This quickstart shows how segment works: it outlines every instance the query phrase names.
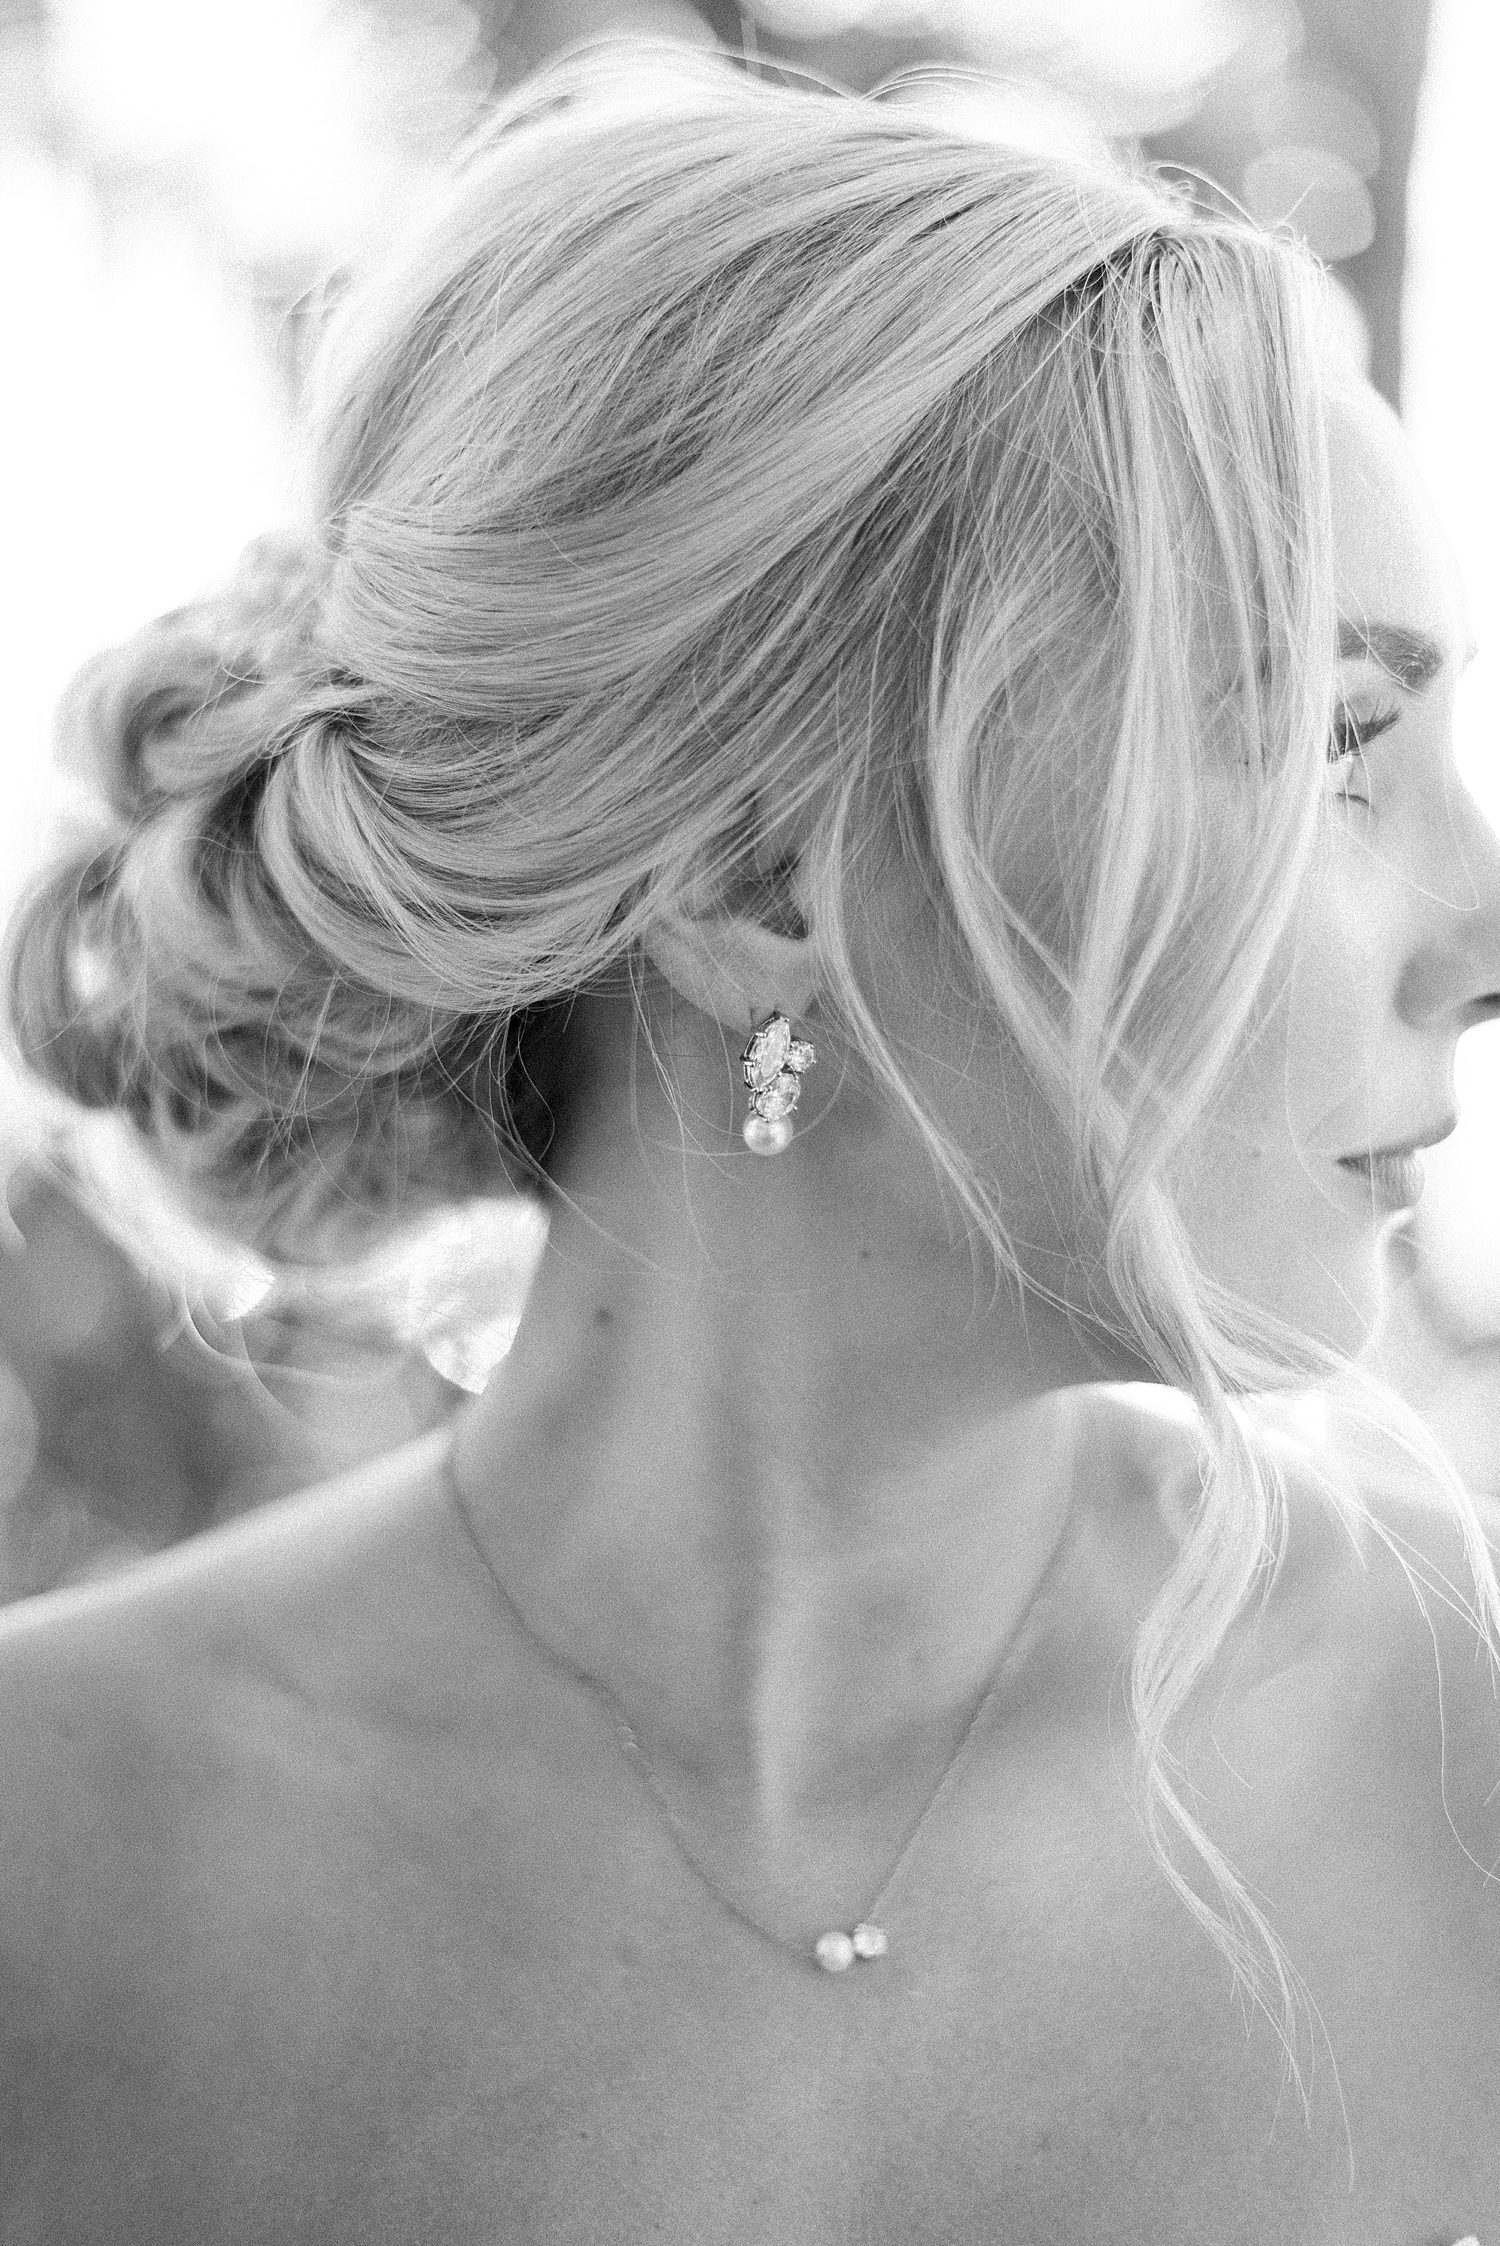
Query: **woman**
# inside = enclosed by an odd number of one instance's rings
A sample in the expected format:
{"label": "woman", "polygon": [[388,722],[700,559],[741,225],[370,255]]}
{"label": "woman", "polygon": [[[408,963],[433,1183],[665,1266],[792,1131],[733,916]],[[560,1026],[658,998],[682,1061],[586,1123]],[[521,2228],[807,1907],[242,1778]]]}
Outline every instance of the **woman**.
{"label": "woman", "polygon": [[[1416,1188],[1405,1150],[1445,1134],[1457,1035],[1500,1008],[1500,854],[1453,772],[1449,721],[1467,634],[1452,568],[1384,410],[1329,368],[1310,277],[1292,251],[1133,177],[982,145],[901,104],[773,89],[684,58],[636,104],[609,99],[612,59],[568,64],[517,99],[431,223],[343,318],[317,407],[313,568],[266,565],[222,605],[168,620],[85,692],[116,827],[31,901],[13,940],[14,1017],[31,1060],[81,1099],[126,1109],[195,1190],[284,1254],[305,1254],[481,1177],[546,1192],[551,1238],[513,1353],[457,1430],[89,1592],[39,1601],[3,1629],[6,2237],[133,2240],[1429,2241],[1500,2232],[1500,2006],[1494,1576],[1479,1514],[1450,1474],[1430,1504],[1371,1502],[1259,1424],[1247,1400],[1346,1364],[1378,1316],[1380,1239]],[[1180,1391],[1188,1423],[1146,1418],[1113,1383]]]}

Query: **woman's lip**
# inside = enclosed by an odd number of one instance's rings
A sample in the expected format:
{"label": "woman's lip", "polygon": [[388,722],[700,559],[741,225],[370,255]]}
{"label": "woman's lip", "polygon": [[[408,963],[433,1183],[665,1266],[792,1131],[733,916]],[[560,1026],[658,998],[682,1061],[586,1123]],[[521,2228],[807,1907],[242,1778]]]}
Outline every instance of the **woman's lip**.
{"label": "woman's lip", "polygon": [[1338,1165],[1354,1177],[1373,1200],[1388,1209],[1413,1208],[1421,1198],[1425,1181],[1423,1169],[1417,1152],[1397,1154],[1390,1153],[1339,1158]]}
{"label": "woman's lip", "polygon": [[1431,1125],[1413,1133],[1404,1139],[1381,1148],[1364,1147],[1336,1160],[1346,1163],[1366,1163],[1373,1157],[1411,1155],[1437,1145],[1453,1135],[1457,1128],[1459,1119],[1456,1110],[1450,1110]]}

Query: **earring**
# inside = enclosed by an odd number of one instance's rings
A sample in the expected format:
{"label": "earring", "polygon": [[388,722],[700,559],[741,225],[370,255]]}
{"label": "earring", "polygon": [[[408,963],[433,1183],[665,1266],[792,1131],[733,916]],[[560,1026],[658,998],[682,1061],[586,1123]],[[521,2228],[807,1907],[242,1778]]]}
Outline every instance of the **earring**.
{"label": "earring", "polygon": [[793,1136],[792,1114],[801,1095],[801,1077],[817,1060],[814,1046],[793,1036],[789,1017],[777,1010],[756,1028],[741,1057],[744,1080],[750,1094],[749,1110],[741,1130],[748,1149],[769,1156],[783,1151]]}

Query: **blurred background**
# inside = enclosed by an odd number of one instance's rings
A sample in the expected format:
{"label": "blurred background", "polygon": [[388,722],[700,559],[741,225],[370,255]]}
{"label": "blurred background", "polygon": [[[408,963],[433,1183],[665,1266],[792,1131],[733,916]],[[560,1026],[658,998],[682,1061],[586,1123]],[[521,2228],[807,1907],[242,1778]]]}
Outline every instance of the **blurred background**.
{"label": "blurred background", "polygon": [[[1500,825],[1500,769],[1492,699],[1500,680],[1500,449],[1494,417],[1497,197],[1491,113],[1500,76],[1500,16],[1488,0],[752,0],[263,0],[252,10],[184,0],[0,0],[0,475],[5,531],[0,569],[0,913],[74,803],[49,754],[51,707],[81,659],[225,576],[247,538],[290,518],[296,501],[293,417],[322,300],[400,217],[495,98],[556,52],[607,30],[666,33],[864,88],[924,60],[973,68],[972,127],[1067,146],[1111,145],[1206,175],[1264,220],[1296,228],[1331,266],[1350,347],[1404,417],[1466,569],[1481,652],[1462,689],[1459,765],[1490,818]],[[508,1203],[466,1209],[335,1283],[277,1282],[249,1256],[188,1226],[112,1124],[69,1118],[11,1072],[0,1078],[0,1601],[108,1569],[417,1433],[454,1409],[504,1355],[545,1233],[534,1211]],[[1500,1037],[1486,1030],[1459,1048],[1460,1131],[1430,1157],[1422,1206],[1391,1243],[1387,1318],[1371,1354],[1451,1448],[1474,1487],[1500,1490]]]}

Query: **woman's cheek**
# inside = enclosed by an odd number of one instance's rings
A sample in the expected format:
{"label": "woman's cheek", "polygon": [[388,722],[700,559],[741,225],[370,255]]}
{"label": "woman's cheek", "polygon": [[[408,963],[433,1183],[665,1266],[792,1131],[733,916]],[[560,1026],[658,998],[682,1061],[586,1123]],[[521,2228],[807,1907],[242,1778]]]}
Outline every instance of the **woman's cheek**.
{"label": "woman's cheek", "polygon": [[1338,865],[1308,902],[1267,985],[1268,999],[1212,1109],[1189,1136],[1177,1170],[1177,1196],[1200,1264],[1223,1286],[1306,1335],[1349,1354],[1363,1346],[1379,1313],[1378,1217],[1363,1205],[1335,1158],[1358,1144],[1377,1073],[1382,991],[1389,988],[1390,967],[1346,867]]}
{"label": "woman's cheek", "polygon": [[1353,1152],[1369,1128],[1388,1120],[1390,1086],[1382,1083],[1382,1053],[1388,1051],[1395,983],[1396,914],[1377,858],[1356,836],[1334,836],[1320,857],[1295,929],[1291,972],[1288,979],[1285,1080],[1292,1134],[1311,1156]]}

